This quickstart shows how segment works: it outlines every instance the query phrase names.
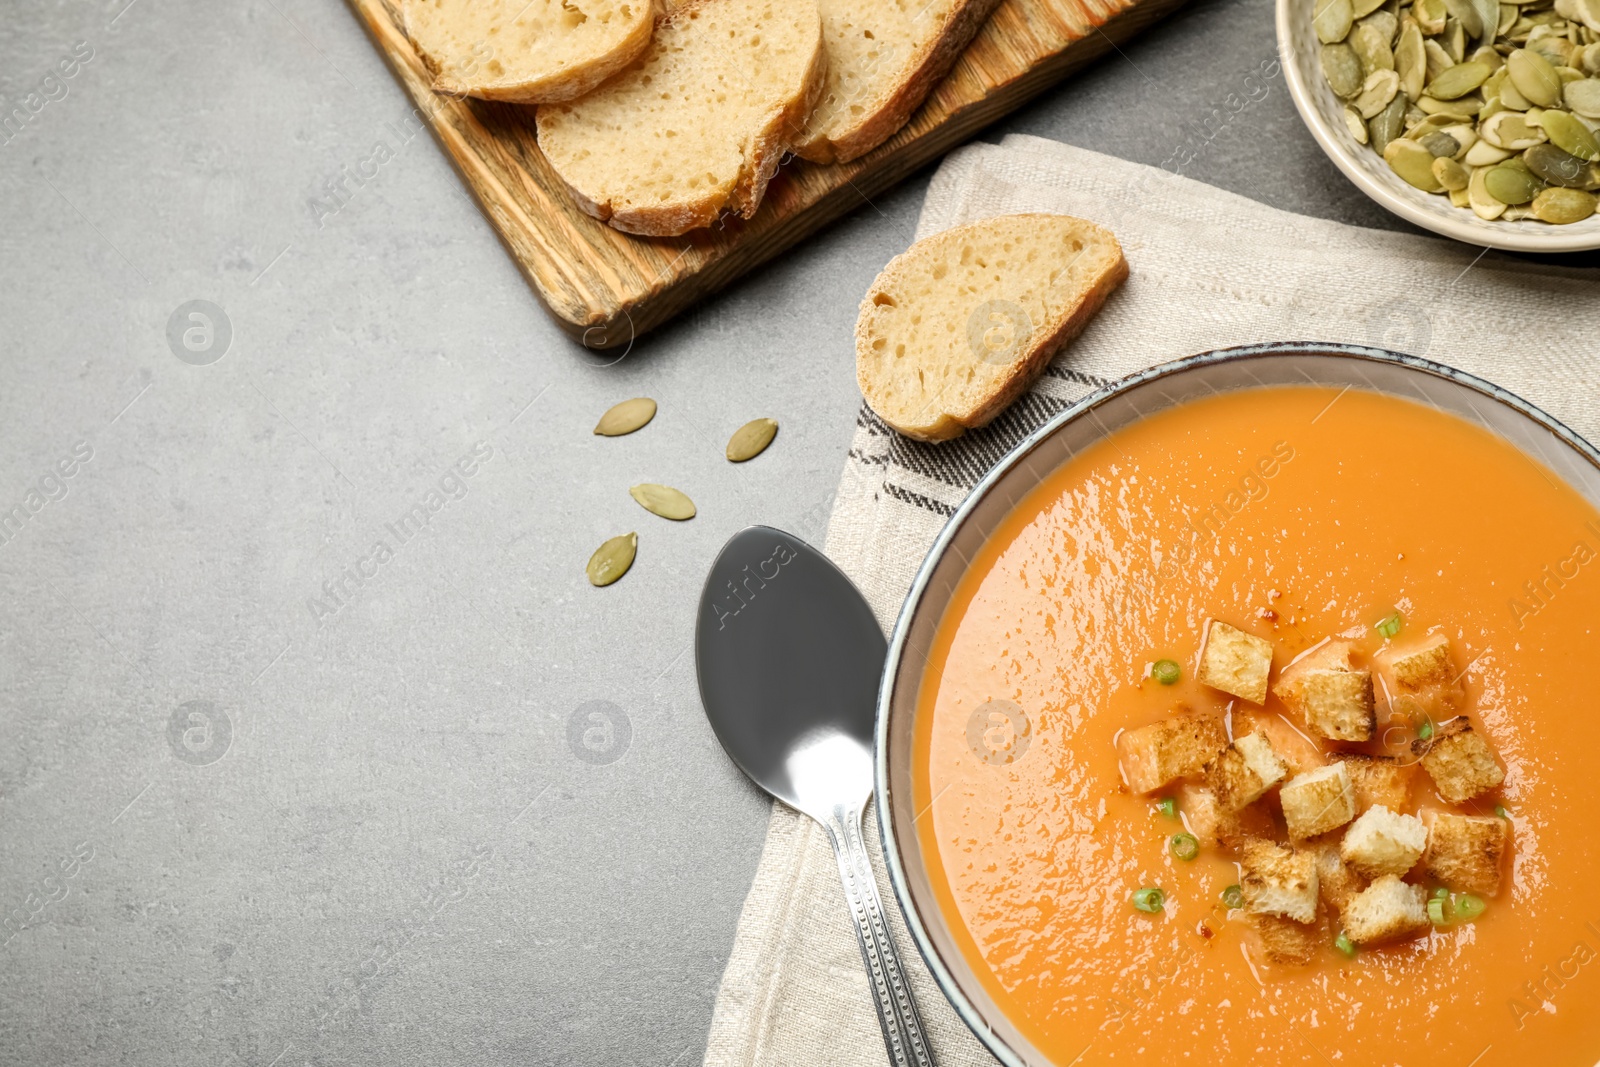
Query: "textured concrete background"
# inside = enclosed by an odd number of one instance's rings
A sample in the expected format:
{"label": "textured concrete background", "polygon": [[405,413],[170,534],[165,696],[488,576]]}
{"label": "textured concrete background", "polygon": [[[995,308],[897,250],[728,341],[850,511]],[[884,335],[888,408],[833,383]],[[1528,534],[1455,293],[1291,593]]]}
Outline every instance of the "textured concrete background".
{"label": "textured concrete background", "polygon": [[[585,1064],[675,1067],[699,1061],[717,980],[761,842],[767,806],[727,763],[702,719],[687,651],[698,584],[718,545],[746,523],[767,522],[819,541],[857,406],[849,339],[860,292],[909,239],[927,176],[919,176],[635,347],[625,358],[584,352],[552,327],[430,137],[405,129],[409,105],[349,10],[334,0],[12,0],[0,18],[0,111],[38,90],[52,99],[0,148],[0,509],[30,516],[0,544],[0,1056],[5,1065]],[[1159,164],[1279,206],[1371,225],[1393,224],[1328,165],[1301,126],[1277,76],[1268,0],[1203,0],[1001,126]],[[616,587],[590,589],[582,565],[601,539],[637,529],[639,563]],[[625,489],[646,479],[684,487],[701,507],[694,522],[674,525],[641,512]],[[600,411],[635,394],[656,397],[662,411],[644,433],[609,441],[589,434]],[[772,450],[743,467],[720,457],[730,430],[758,415],[783,423]],[[387,144],[380,169],[331,212],[327,186],[371,156]],[[399,524],[421,502],[425,529]]]}

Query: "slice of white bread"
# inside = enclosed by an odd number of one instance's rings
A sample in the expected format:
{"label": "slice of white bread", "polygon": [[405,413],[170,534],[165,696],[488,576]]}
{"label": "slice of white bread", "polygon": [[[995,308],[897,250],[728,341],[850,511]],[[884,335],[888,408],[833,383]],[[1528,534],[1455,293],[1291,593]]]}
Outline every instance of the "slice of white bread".
{"label": "slice of white bread", "polygon": [[885,141],[902,126],[951,67],[1000,0],[820,0],[827,54],[826,85],[794,151],[804,158],[823,164],[853,160]]}
{"label": "slice of white bread", "polygon": [[1027,390],[1060,347],[1078,333],[1129,272],[1120,246],[1109,229],[1066,215],[1022,214],[977,221],[925,238],[891,261],[873,282],[861,304],[855,335],[858,383],[869,406],[899,433],[923,441],[942,441],[983,426]]}
{"label": "slice of white bread", "polygon": [[815,0],[690,0],[656,22],[654,38],[640,60],[586,96],[570,103],[540,106],[536,131],[541,149],[584,210],[628,233],[673,237],[712,223],[724,209],[751,217],[783,155],[792,147],[821,88],[825,63],[820,17]]}
{"label": "slice of white bread", "polygon": [[651,0],[403,0],[402,10],[408,32],[434,77],[434,88],[440,92],[522,104],[567,101],[587,93],[642,53],[650,40],[656,14]]}

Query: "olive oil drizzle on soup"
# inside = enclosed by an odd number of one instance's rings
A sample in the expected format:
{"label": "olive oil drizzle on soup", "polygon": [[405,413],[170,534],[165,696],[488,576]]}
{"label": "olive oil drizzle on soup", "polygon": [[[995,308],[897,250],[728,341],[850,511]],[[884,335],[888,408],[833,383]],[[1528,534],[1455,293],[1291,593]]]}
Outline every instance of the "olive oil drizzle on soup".
{"label": "olive oil drizzle on soup", "polygon": [[[1600,789],[1595,689],[1600,683],[1600,514],[1524,453],[1466,422],[1411,402],[1358,390],[1284,387],[1223,394],[1154,415],[1075,457],[1029,494],[977,557],[940,626],[920,700],[916,737],[918,829],[942,910],[990,996],[1055,1063],[1390,1065],[1594,1067],[1600,1053],[1600,849],[1593,844]],[[1514,843],[1497,892],[1477,918],[1348,957],[1329,944],[1308,965],[1273,966],[1256,949],[1245,914],[1222,899],[1241,878],[1231,854],[1213,846],[1185,859],[1171,845],[1184,816],[1126,788],[1117,761],[1118,734],[1167,718],[1175,707],[1300,722],[1273,696],[1256,709],[1194,678],[1206,620],[1214,617],[1273,641],[1272,681],[1298,655],[1328,635],[1357,634],[1363,655],[1385,643],[1375,626],[1399,614],[1407,633],[1445,632],[1462,668],[1467,713],[1506,771],[1501,787],[1451,810],[1510,818]],[[1410,795],[1413,810],[1447,807],[1420,773]],[[1181,670],[1170,686],[1149,675],[1153,664],[1170,658]],[[1160,887],[1159,907],[1140,911],[1135,893]]]}

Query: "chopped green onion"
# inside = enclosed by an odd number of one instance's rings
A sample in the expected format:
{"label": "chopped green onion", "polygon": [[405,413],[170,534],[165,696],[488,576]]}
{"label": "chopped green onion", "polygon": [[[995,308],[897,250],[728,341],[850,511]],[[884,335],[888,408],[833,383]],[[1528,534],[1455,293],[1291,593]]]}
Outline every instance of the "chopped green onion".
{"label": "chopped green onion", "polygon": [[1162,813],[1170,818],[1176,818],[1177,814],[1176,802],[1174,798],[1168,797],[1164,797],[1158,802],[1157,806]]}
{"label": "chopped green onion", "polygon": [[1354,958],[1357,952],[1357,948],[1344,931],[1340,931],[1334,942],[1334,947],[1342,954],[1348,958]]}
{"label": "chopped green onion", "polygon": [[1486,909],[1486,902],[1480,897],[1470,894],[1461,894],[1454,899],[1454,908],[1455,916],[1462,921],[1470,922],[1483,914]]}
{"label": "chopped green onion", "polygon": [[1392,638],[1396,636],[1402,627],[1403,619],[1402,615],[1397,610],[1376,624],[1375,629],[1386,638]]}
{"label": "chopped green onion", "polygon": [[1227,887],[1221,894],[1221,900],[1229,909],[1238,909],[1243,907],[1242,889],[1238,883]]}
{"label": "chopped green onion", "polygon": [[1431,899],[1435,899],[1444,900],[1449,898],[1449,890],[1444,887],[1439,887],[1434,889],[1431,895]]}
{"label": "chopped green onion", "polygon": [[1164,892],[1158,887],[1144,887],[1132,893],[1132,905],[1139,911],[1151,914],[1161,912],[1164,906]]}
{"label": "chopped green onion", "polygon": [[1422,740],[1430,740],[1433,734],[1434,727],[1430,718],[1419,725],[1417,730],[1418,738]]}
{"label": "chopped green onion", "polygon": [[1494,810],[1496,815],[1503,819],[1510,820],[1510,814],[1507,808],[1502,804],[1497,804]]}
{"label": "chopped green onion", "polygon": [[1186,833],[1180,833],[1172,836],[1170,840],[1170,849],[1173,855],[1181,860],[1188,861],[1193,860],[1198,855],[1199,843],[1193,835]]}
{"label": "chopped green onion", "polygon": [[1444,925],[1446,921],[1444,910],[1445,900],[1435,897],[1427,902],[1427,913],[1433,925]]}
{"label": "chopped green onion", "polygon": [[1160,684],[1166,686],[1173,685],[1181,679],[1181,667],[1176,661],[1169,659],[1162,659],[1155,662],[1151,670],[1151,677]]}

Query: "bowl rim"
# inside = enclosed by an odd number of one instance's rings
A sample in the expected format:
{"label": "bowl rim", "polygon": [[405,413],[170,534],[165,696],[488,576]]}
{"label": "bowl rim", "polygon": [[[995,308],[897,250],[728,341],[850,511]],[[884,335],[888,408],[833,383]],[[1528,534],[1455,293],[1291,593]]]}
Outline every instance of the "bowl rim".
{"label": "bowl rim", "polygon": [[890,715],[895,695],[895,685],[911,626],[934,571],[965,521],[1003,478],[1060,429],[1119,396],[1148,383],[1207,366],[1285,356],[1321,356],[1397,366],[1456,383],[1508,407],[1545,429],[1600,471],[1600,450],[1559,420],[1519,396],[1481,377],[1423,357],[1371,347],[1332,342],[1297,341],[1260,343],[1211,350],[1153,366],[1097,388],[1044,423],[1016,445],[979,480],[940,530],[919,568],[897,617],[880,682],[874,725],[874,802],[882,851],[896,903],[920,954],[946,999],[975,1036],[1005,1067],[1032,1067],[993,1030],[958,985],[936,949],[913,899],[899,846],[890,792],[888,746]]}
{"label": "bowl rim", "polygon": [[1427,211],[1418,197],[1433,195],[1405,187],[1416,196],[1405,195],[1379,182],[1357,162],[1349,149],[1323,119],[1311,99],[1311,89],[1300,76],[1293,39],[1296,6],[1308,0],[1277,0],[1275,23],[1280,65],[1291,97],[1302,120],[1323,151],[1339,170],[1371,199],[1390,212],[1422,228],[1468,244],[1504,250],[1548,254],[1600,250],[1600,230],[1590,229],[1578,233],[1561,226],[1547,226],[1548,232],[1475,225]]}

